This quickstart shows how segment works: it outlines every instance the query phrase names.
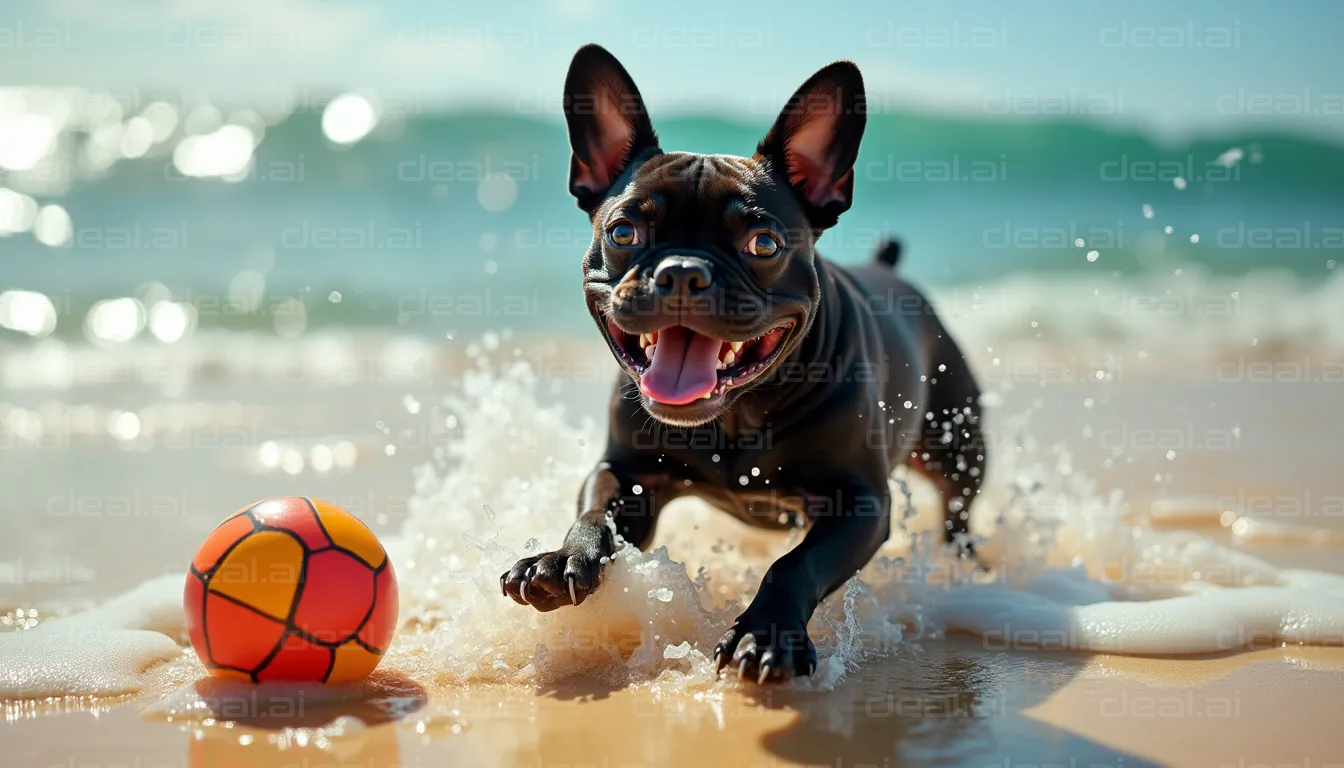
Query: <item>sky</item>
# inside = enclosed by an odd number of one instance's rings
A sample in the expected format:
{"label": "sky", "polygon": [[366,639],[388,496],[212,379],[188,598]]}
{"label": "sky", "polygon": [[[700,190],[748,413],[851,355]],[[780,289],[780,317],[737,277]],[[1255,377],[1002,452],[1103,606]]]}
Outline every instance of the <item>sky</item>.
{"label": "sky", "polygon": [[952,0],[921,2],[751,2],[692,0],[664,3],[606,0],[535,0],[520,2],[375,0],[6,0],[0,15],[0,85],[82,86],[126,95],[163,90],[238,104],[279,95],[364,89],[426,110],[477,105],[555,116],[566,65],[575,48],[590,41],[605,45],[627,65],[654,113],[711,109],[763,123],[812,71],[837,57],[856,60],[865,74],[871,105],[878,111],[910,110],[975,117],[1032,119],[1053,113],[1141,128],[1160,140],[1231,134],[1262,126],[1344,143],[1344,3],[1337,0],[1254,1]]}

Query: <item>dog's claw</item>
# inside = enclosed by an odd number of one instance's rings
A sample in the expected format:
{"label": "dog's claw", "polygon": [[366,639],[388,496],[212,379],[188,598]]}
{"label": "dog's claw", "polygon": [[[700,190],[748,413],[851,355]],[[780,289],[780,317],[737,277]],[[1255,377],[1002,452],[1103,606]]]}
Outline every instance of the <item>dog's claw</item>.
{"label": "dog's claw", "polygon": [[571,574],[567,578],[568,589],[572,604],[577,606],[578,602],[576,597],[575,584],[576,576]]}
{"label": "dog's claw", "polygon": [[500,576],[500,580],[501,591],[504,596],[508,597],[506,582],[507,577],[508,573],[506,572]]}
{"label": "dog's claw", "polygon": [[521,585],[520,590],[520,595],[523,602],[530,605],[530,603],[527,598],[527,582],[528,581],[524,580]]}
{"label": "dog's claw", "polygon": [[721,638],[715,649],[716,669],[721,672],[728,663],[737,668],[737,680],[752,680],[758,685],[782,683],[792,678],[804,675],[804,670],[809,663],[815,664],[815,648],[806,635],[805,626],[800,620],[792,617],[754,616],[745,613]]}
{"label": "dog's claw", "polygon": [[770,663],[766,663],[761,665],[757,680],[757,684],[759,685],[763,684],[769,675],[771,668]]}

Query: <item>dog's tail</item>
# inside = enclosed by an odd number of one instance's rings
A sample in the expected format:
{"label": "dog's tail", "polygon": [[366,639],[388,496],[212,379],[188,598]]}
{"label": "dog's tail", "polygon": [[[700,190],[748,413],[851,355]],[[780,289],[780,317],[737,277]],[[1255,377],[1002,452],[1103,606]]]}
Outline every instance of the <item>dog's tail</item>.
{"label": "dog's tail", "polygon": [[875,254],[876,261],[889,267],[896,268],[902,254],[902,246],[900,241],[893,238],[886,241]]}

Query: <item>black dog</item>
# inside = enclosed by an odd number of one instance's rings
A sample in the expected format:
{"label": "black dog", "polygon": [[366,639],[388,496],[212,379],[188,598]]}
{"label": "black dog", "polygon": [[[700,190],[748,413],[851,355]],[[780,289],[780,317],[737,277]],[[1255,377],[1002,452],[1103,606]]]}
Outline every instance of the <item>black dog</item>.
{"label": "black dog", "polygon": [[663,152],[632,79],[611,53],[592,44],[576,52],[565,83],[565,106],[572,151],[569,189],[593,222],[594,240],[583,261],[585,301],[624,372],[613,394],[606,452],[581,492],[577,519],[559,550],[522,559],[500,579],[505,595],[542,611],[580,603],[598,586],[602,561],[616,549],[615,534],[643,549],[651,542],[659,511],[668,501],[689,493],[760,527],[811,526],[802,542],[770,567],[755,598],[714,650],[720,670],[729,663],[758,682],[813,672],[817,655],[805,628],[819,602],[863,567],[888,536],[891,501],[887,477],[903,463],[932,479],[944,496],[946,538],[965,547],[969,504],[979,491],[985,459],[978,409],[979,392],[963,356],[920,293],[892,273],[900,249],[889,243],[871,267],[841,268],[813,252],[816,240],[851,204],[855,162],[866,121],[863,82],[856,65],[841,60],[818,71],[793,96],[751,158]]}

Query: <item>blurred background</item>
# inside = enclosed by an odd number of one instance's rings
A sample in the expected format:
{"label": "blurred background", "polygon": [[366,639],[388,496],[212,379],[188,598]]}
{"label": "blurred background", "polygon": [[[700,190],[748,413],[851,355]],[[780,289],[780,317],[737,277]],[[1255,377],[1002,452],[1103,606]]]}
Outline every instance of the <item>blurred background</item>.
{"label": "blurred background", "polygon": [[[823,240],[821,252],[842,262],[862,261],[888,236],[906,243],[902,269],[930,290],[984,378],[1026,411],[1046,409],[1058,388],[1113,387],[1098,396],[1131,399],[1108,433],[1089,389],[1040,421],[1045,442],[1065,434],[1107,484],[1171,489],[1173,456],[1207,449],[1210,429],[1239,448],[1218,472],[1263,466],[1282,444],[1249,450],[1239,442],[1246,423],[1278,421],[1277,411],[1246,415],[1259,383],[1302,382],[1287,400],[1328,405],[1344,344],[1339,259],[1344,247],[1344,7],[1335,2],[1092,2],[618,3],[601,0],[468,4],[294,0],[9,0],[0,16],[0,449],[0,517],[11,532],[0,545],[8,581],[29,596],[52,585],[125,584],[167,568],[226,512],[264,494],[314,492],[392,527],[413,496],[410,466],[440,454],[452,421],[429,416],[466,359],[478,352],[529,359],[557,398],[595,417],[614,372],[580,302],[578,262],[591,231],[565,190],[568,156],[560,93],[569,58],[580,44],[597,41],[619,56],[641,88],[665,148],[749,155],[789,94],[814,70],[837,57],[857,61],[867,81],[870,117],[856,173],[855,206]],[[1135,436],[1134,416],[1150,404],[1172,434]],[[99,553],[118,534],[136,557],[129,566]],[[1173,377],[1198,383],[1195,391],[1145,388]],[[1291,461],[1265,483],[1293,482]],[[1238,386],[1234,395],[1209,395],[1213,383]]]}

